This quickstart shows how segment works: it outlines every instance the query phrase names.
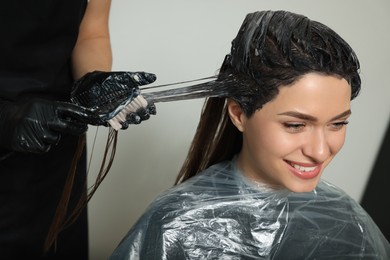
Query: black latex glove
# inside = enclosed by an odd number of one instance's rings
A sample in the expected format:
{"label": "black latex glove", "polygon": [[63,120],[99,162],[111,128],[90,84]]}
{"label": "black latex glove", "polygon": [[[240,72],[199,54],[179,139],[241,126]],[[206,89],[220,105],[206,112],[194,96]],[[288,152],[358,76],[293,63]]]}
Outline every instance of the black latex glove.
{"label": "black latex glove", "polygon": [[77,119],[89,117],[90,115],[85,109],[70,103],[52,101],[41,99],[27,99],[14,102],[0,100],[0,149],[5,150],[21,152],[42,153],[48,151],[52,145],[58,143],[62,134],[80,135],[87,131],[87,124],[81,123]]}
{"label": "black latex glove", "polygon": [[128,128],[130,124],[140,124],[141,122],[146,120],[150,118],[150,115],[155,115],[156,113],[156,108],[154,104],[149,102],[148,101],[148,105],[145,107],[141,107],[139,108],[134,112],[129,113],[126,117],[126,121],[122,122],[121,121],[122,127],[121,129],[126,129]]}
{"label": "black latex glove", "polygon": [[[110,72],[95,71],[86,74],[79,80],[75,82],[71,95],[72,102],[87,109],[95,115],[89,118],[84,118],[84,123],[95,125],[102,125],[107,126],[107,121],[121,112],[125,105],[133,101],[140,93],[139,86],[150,84],[156,80],[156,76],[152,73],[140,72],[126,72],[128,71]],[[129,124],[137,124],[145,120],[149,119],[150,115],[157,113],[153,103],[147,103],[146,106],[141,107],[127,116],[125,121],[121,122],[122,129],[126,129]]]}

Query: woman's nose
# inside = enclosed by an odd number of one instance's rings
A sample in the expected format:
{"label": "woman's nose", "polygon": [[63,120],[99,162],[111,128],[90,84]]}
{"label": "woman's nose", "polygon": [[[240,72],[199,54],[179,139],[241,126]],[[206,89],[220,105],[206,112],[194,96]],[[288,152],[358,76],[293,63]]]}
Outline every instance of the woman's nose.
{"label": "woman's nose", "polygon": [[322,129],[316,129],[311,132],[305,141],[305,143],[303,147],[303,154],[309,157],[316,162],[324,162],[329,157],[331,153],[329,144],[327,140],[326,135]]}

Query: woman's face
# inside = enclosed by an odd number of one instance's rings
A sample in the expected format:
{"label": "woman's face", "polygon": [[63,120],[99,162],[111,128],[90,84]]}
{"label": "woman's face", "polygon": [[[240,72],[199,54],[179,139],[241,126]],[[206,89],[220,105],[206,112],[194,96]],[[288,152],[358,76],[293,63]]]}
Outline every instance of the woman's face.
{"label": "woman's face", "polygon": [[229,111],[232,121],[243,134],[243,146],[238,158],[239,167],[247,177],[273,186],[277,188],[284,187],[294,192],[308,192],[313,190],[318,183],[323,171],[344,144],[347,120],[350,115],[350,106],[351,88],[345,79],[310,72],[291,85],[280,88],[277,96],[254,113],[251,117],[247,118],[236,103],[232,101],[229,102]]}

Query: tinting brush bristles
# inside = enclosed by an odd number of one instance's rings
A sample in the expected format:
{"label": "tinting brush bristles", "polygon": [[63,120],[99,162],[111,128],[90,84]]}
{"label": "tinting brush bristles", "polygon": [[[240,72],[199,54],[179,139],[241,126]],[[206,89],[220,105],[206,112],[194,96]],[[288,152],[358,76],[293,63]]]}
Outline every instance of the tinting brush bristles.
{"label": "tinting brush bristles", "polygon": [[148,103],[142,95],[138,95],[137,97],[130,102],[115,116],[107,121],[115,130],[118,130],[122,128],[122,123],[126,122],[129,115],[133,113],[136,113],[137,110],[141,108],[145,108],[148,104]]}

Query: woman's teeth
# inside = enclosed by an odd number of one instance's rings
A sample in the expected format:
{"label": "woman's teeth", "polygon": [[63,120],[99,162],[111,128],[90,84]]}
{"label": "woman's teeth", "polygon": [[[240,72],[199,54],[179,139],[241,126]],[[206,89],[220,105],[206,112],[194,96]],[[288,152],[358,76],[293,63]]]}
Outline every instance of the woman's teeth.
{"label": "woman's teeth", "polygon": [[318,167],[317,166],[307,167],[301,166],[296,164],[290,163],[294,168],[302,172],[309,172],[314,170]]}

